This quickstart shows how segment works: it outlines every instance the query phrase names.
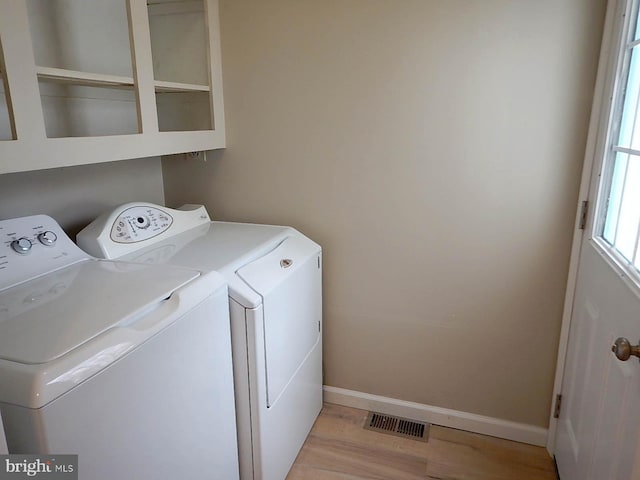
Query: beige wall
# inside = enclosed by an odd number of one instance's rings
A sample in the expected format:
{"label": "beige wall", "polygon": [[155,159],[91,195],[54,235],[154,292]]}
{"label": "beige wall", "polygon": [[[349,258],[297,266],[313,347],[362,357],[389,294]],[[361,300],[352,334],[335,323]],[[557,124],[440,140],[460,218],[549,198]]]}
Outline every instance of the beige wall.
{"label": "beige wall", "polygon": [[547,425],[573,220],[603,19],[604,0],[221,0],[221,12],[228,149],[209,154],[207,162],[179,159],[164,161],[166,203],[203,202],[217,219],[294,225],[324,247],[325,384],[541,426]]}
{"label": "beige wall", "polygon": [[63,168],[31,172],[0,175],[0,219],[37,214],[47,214],[55,218],[72,238],[83,227],[101,213],[119,204],[134,200],[164,203],[161,165],[158,157],[120,162]]}

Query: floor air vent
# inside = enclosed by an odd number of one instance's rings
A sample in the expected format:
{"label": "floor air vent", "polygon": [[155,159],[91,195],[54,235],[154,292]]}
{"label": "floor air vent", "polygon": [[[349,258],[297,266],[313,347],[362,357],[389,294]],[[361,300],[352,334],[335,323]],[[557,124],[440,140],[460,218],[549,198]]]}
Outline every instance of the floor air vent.
{"label": "floor air vent", "polygon": [[427,442],[428,438],[429,424],[374,412],[369,412],[364,425],[365,429],[420,441]]}

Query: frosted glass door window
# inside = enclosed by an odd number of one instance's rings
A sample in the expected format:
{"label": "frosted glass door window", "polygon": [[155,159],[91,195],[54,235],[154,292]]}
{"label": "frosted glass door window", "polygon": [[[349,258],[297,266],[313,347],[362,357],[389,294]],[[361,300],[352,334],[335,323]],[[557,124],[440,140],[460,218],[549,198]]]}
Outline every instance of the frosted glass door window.
{"label": "frosted glass door window", "polygon": [[47,137],[67,137],[113,135],[139,133],[139,110],[134,89],[134,85],[127,5],[126,0],[27,0],[30,28],[46,128]]}
{"label": "frosted glass door window", "polygon": [[171,1],[153,0],[148,6],[158,123],[160,131],[183,131],[210,130],[214,129],[211,93],[209,47],[209,34],[207,26],[207,17],[206,2],[202,0],[190,1]]}

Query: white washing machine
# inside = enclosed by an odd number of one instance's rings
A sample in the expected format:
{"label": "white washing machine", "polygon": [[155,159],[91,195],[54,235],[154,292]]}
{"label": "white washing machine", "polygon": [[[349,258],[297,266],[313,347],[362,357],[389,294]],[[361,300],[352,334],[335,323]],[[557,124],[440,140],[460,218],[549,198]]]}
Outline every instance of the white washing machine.
{"label": "white washing machine", "polygon": [[229,283],[229,289],[241,480],[284,480],[322,407],[322,328],[321,247],[290,227],[218,222],[211,222],[205,207],[187,205],[178,210],[145,203],[134,203],[124,205],[100,217],[78,234],[77,242],[87,252],[97,257],[113,258],[146,264],[165,263],[221,273]]}
{"label": "white washing machine", "polygon": [[66,236],[53,218],[39,215],[0,221],[0,407],[9,453],[78,454],[80,478],[99,480],[128,479],[238,479],[238,467],[227,286],[221,275],[165,265],[144,265],[91,259]]}

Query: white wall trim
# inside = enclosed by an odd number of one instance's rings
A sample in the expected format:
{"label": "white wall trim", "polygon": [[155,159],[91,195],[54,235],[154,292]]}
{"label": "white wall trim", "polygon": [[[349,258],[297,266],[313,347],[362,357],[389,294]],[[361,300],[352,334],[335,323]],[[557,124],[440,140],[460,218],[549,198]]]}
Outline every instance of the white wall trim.
{"label": "white wall trim", "polygon": [[360,392],[329,386],[324,386],[324,402],[383,413],[407,418],[413,420],[420,421],[506,439],[544,447],[547,441],[548,430],[537,426],[520,423],[459,411]]}

